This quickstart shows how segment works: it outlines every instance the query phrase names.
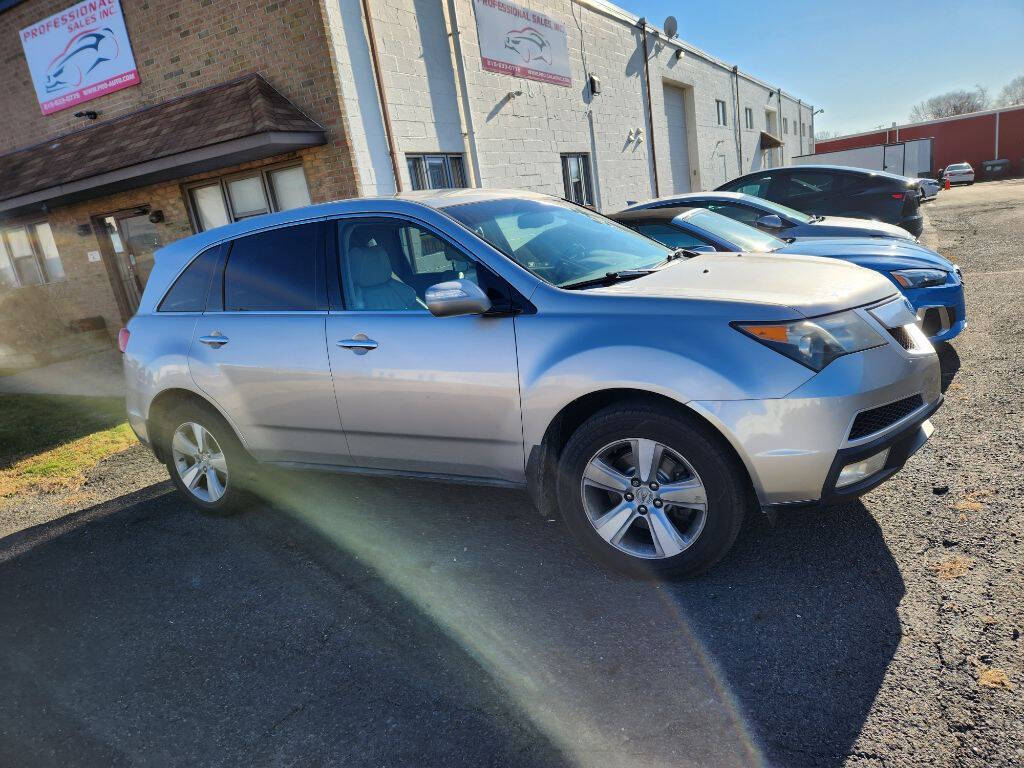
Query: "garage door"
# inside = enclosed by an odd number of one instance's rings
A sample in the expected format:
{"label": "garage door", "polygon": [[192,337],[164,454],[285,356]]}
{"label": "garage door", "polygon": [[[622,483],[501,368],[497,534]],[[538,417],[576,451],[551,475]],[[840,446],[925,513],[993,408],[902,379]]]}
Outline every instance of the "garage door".
{"label": "garage door", "polygon": [[664,106],[666,118],[668,138],[668,155],[671,178],[662,185],[661,194],[690,192],[690,175],[684,100],[684,93],[682,89],[665,85],[664,90]]}

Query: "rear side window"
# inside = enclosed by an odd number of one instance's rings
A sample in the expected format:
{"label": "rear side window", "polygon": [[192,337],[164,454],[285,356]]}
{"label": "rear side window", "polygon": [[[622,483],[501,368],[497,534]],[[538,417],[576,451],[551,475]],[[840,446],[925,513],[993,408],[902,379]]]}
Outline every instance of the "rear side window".
{"label": "rear side window", "polygon": [[206,310],[207,299],[212,277],[220,254],[221,246],[217,245],[204,251],[190,263],[174,283],[158,307],[159,312],[202,312]]}
{"label": "rear side window", "polygon": [[224,274],[224,310],[229,311],[306,311],[319,309],[318,270],[318,256],[319,224],[311,223],[271,230],[237,239],[232,243]]}
{"label": "rear side window", "polygon": [[766,197],[773,178],[771,174],[764,174],[755,178],[750,178],[724,185],[718,188],[721,189],[754,196],[759,197]]}
{"label": "rear side window", "polygon": [[690,248],[711,244],[695,236],[670,224],[655,222],[642,222],[630,226],[640,233],[669,247],[676,248]]}

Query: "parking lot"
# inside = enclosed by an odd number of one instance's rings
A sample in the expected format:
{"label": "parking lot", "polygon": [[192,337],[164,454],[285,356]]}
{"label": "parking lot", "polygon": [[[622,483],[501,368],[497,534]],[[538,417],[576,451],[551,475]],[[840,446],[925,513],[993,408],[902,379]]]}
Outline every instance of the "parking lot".
{"label": "parking lot", "polygon": [[608,573],[577,550],[560,522],[539,517],[520,492],[404,481],[277,473],[267,479],[269,502],[233,519],[202,518],[174,495],[164,470],[139,446],[104,461],[89,475],[89,505],[60,503],[52,494],[25,496],[0,509],[0,765],[120,764],[462,766],[550,765],[1011,766],[1024,764],[1024,678],[1020,634],[1024,624],[1024,498],[1021,375],[1024,328],[1018,303],[1024,292],[1024,182],[1016,180],[946,190],[926,208],[939,251],[962,267],[971,323],[944,358],[953,377],[931,441],[897,477],[852,506],[748,521],[732,554],[706,577],[674,583],[645,583]]}

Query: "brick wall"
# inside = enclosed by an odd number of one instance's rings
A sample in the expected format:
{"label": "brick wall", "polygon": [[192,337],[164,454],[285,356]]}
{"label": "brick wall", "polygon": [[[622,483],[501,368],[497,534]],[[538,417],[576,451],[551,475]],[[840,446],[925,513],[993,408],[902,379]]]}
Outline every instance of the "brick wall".
{"label": "brick wall", "polygon": [[353,195],[357,189],[336,73],[325,4],[333,5],[332,0],[255,0],[233,3],[207,0],[120,0],[141,83],[91,101],[81,108],[100,111],[100,120],[90,122],[74,117],[75,108],[44,116],[39,108],[17,30],[74,4],[69,0],[28,0],[1,14],[0,21],[9,33],[0,36],[0,78],[5,84],[4,109],[0,111],[0,152],[28,145],[229,80],[245,73],[257,72],[307,114],[328,130],[328,146],[306,151],[315,157],[309,161],[311,194],[315,202]]}

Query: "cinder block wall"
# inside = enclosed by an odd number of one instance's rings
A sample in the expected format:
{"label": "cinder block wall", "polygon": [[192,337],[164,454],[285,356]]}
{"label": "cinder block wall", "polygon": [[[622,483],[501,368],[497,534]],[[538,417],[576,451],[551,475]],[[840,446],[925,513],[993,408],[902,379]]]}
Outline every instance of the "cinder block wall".
{"label": "cinder block wall", "polygon": [[[560,153],[590,152],[598,208],[617,211],[629,200],[646,199],[654,193],[640,29],[614,15],[566,0],[533,0],[528,7],[553,17],[567,27],[572,86],[560,87],[482,70],[472,0],[454,0],[483,186],[522,188],[563,195]],[[461,98],[449,29],[447,0],[374,0],[373,9],[382,72],[399,153],[459,152],[470,162],[466,123],[459,120]],[[749,169],[761,128],[740,132],[746,163],[738,161],[736,124],[743,128],[743,106],[751,106],[761,126],[770,88],[740,77],[740,103],[737,115],[731,68],[692,53],[676,58],[676,46],[650,33],[648,39],[655,149],[661,195],[683,185],[671,173],[670,140],[665,116],[664,85],[684,88],[688,127],[689,189],[710,189]],[[337,32],[339,68],[348,117],[353,127],[353,150],[364,194],[391,193],[395,188],[372,75],[360,0],[342,0]],[[728,125],[717,125],[716,98],[727,103]],[[798,133],[786,138],[785,159],[797,153]],[[601,80],[601,94],[591,95],[586,80],[591,73]],[[795,116],[797,103],[783,94],[783,109]],[[404,162],[400,170],[406,187],[409,182]]]}

